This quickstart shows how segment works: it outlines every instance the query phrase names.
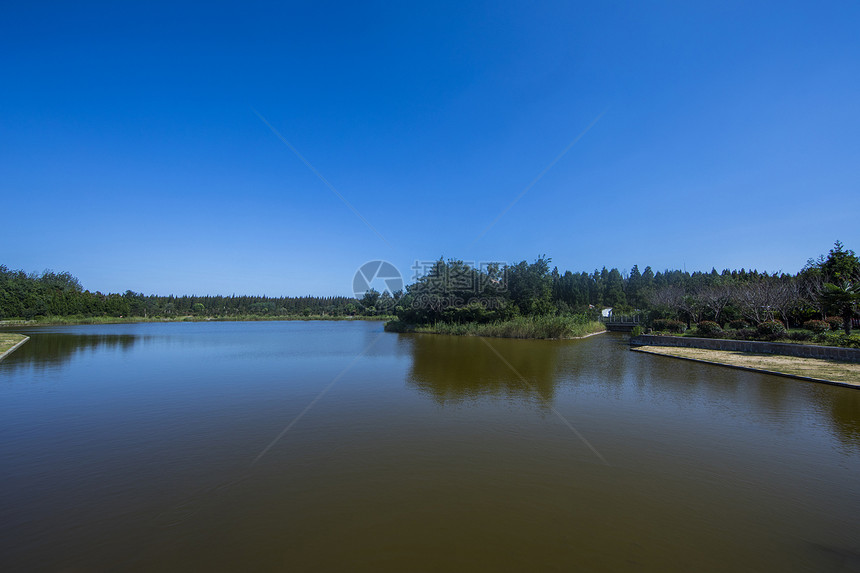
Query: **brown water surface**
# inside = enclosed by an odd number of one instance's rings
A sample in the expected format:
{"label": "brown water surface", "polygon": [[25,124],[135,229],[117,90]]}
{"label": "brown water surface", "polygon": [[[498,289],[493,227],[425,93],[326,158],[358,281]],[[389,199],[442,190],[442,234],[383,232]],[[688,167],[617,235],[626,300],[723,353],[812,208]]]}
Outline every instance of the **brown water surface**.
{"label": "brown water surface", "polygon": [[140,324],[22,329],[32,340],[0,364],[0,568],[4,571],[194,571],[213,570],[354,571],[858,571],[860,565],[860,391],[725,369],[627,351],[625,336],[609,334],[578,341],[531,341],[388,334],[375,322],[269,322]]}

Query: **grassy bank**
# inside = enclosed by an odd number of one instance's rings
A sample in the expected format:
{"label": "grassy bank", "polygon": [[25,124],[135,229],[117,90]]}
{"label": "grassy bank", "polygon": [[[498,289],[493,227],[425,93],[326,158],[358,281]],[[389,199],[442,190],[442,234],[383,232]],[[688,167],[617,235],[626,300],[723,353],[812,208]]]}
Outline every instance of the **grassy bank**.
{"label": "grassy bank", "polygon": [[831,381],[860,387],[860,364],[812,358],[794,357],[769,354],[759,354],[731,351],[689,348],[647,346],[633,348],[633,350],[666,356],[702,361],[722,365],[745,368],[797,377]]}
{"label": "grassy bank", "polygon": [[409,332],[505,338],[540,339],[560,339],[578,338],[605,331],[604,325],[595,321],[584,321],[575,317],[553,316],[542,316],[538,317],[518,317],[510,320],[487,323],[448,323],[440,322],[430,325],[410,325],[398,320],[389,321],[385,326],[387,332]]}
{"label": "grassy bank", "polygon": [[40,317],[32,320],[14,319],[0,320],[0,326],[35,326],[97,324],[117,324],[151,322],[201,322],[224,321],[290,321],[295,320],[308,321],[327,320],[325,321],[356,320],[384,321],[394,318],[390,316],[343,316],[321,315],[284,315],[280,316],[264,315],[203,316],[187,315],[186,316],[164,317],[120,317],[102,316],[88,317],[82,316]]}
{"label": "grassy bank", "polygon": [[18,334],[10,333],[0,333],[0,356],[4,356],[2,355],[9,350],[14,346],[26,338],[26,336]]}

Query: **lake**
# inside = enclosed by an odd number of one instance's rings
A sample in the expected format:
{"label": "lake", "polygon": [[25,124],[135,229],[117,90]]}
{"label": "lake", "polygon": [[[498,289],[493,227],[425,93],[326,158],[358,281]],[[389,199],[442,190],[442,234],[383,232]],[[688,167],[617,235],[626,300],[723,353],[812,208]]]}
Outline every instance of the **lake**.
{"label": "lake", "polygon": [[626,335],[606,334],[576,341],[533,341],[383,333],[381,322],[351,322],[217,322],[16,328],[32,339],[0,364],[0,568],[4,571],[167,571],[240,570],[329,571],[728,571],[860,571],[860,391],[629,352]]}

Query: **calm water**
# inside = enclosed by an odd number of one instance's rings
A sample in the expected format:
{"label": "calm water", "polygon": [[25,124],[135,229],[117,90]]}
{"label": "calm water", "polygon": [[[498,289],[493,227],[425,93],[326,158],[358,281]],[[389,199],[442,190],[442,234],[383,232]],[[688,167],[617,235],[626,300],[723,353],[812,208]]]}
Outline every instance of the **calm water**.
{"label": "calm water", "polygon": [[0,364],[0,568],[4,571],[137,571],[270,570],[299,571],[614,571],[860,571],[860,391],[710,367],[627,351],[625,336],[609,334],[578,341],[528,341],[386,334],[378,322],[268,322],[111,325],[30,329],[31,341]]}

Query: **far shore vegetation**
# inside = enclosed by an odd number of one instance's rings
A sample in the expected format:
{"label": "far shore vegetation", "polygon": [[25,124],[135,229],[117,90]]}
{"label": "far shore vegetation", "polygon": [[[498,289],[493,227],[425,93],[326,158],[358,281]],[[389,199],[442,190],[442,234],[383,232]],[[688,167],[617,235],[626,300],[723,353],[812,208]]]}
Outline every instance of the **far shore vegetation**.
{"label": "far shore vegetation", "polygon": [[77,278],[67,272],[58,273],[48,270],[41,273],[27,273],[0,265],[0,325],[95,324],[141,322],[228,320],[385,320],[394,316],[385,310],[390,296],[380,296],[377,305],[363,304],[354,298],[345,296],[325,297],[304,296],[299,297],[167,295],[146,295],[128,289],[124,294],[93,292],[84,289]]}
{"label": "far shore vegetation", "polygon": [[0,265],[0,324],[57,324],[147,321],[388,319],[387,330],[399,332],[423,332],[528,338],[572,338],[600,330],[601,312],[609,307],[614,315],[637,315],[644,331],[764,340],[780,340],[860,347],[860,336],[851,333],[860,323],[860,259],[837,241],[829,253],[810,260],[797,274],[773,273],[742,269],[691,273],[680,270],[656,271],[634,265],[629,271],[603,267],[590,272],[561,271],[550,266],[551,259],[541,255],[532,263],[472,265],[456,259],[438,260],[403,291],[379,293],[371,289],[361,297],[168,296],[146,295],[132,291],[109,294],[84,290],[77,278],[66,272],[24,273]]}
{"label": "far shore vegetation", "polygon": [[190,315],[165,317],[165,316],[146,317],[140,316],[55,316],[40,316],[30,320],[16,319],[0,320],[0,327],[7,326],[40,326],[63,325],[116,324],[140,323],[177,322],[214,322],[237,321],[343,321],[355,320],[388,321],[395,317],[388,315],[257,315],[252,314],[246,315],[237,314],[225,316],[206,316]]}
{"label": "far shore vegetation", "polygon": [[542,255],[533,263],[522,262],[510,266],[487,265],[477,269],[459,260],[438,260],[428,272],[406,288],[406,293],[396,298],[395,312],[397,319],[387,324],[388,331],[544,338],[572,337],[600,327],[594,325],[604,308],[611,308],[613,315],[637,315],[641,324],[639,331],[686,333],[694,336],[729,337],[756,340],[777,340],[860,347],[860,336],[850,334],[858,319],[857,308],[860,301],[860,259],[837,241],[829,253],[810,260],[798,274],[770,273],[746,269],[688,273],[680,270],[655,272],[648,266],[641,272],[636,264],[628,274],[614,268],[578,274],[550,267],[550,259]]}

